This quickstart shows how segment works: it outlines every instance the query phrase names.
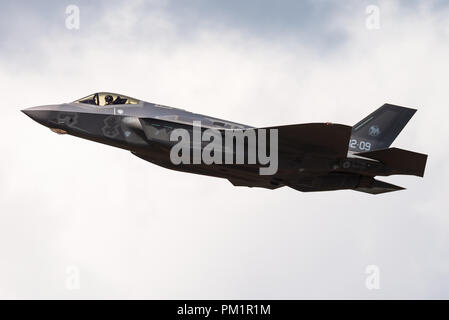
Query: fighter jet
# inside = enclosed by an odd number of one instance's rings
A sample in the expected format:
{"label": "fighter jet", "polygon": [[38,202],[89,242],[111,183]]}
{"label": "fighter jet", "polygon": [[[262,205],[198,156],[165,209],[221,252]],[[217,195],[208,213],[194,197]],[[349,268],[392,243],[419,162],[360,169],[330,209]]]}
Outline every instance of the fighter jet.
{"label": "fighter jet", "polygon": [[[302,192],[350,189],[371,194],[378,194],[405,189],[398,186],[375,179],[376,176],[386,176],[399,174],[423,177],[426,163],[427,155],[393,147],[389,147],[417,110],[386,103],[353,126],[325,122],[287,125],[258,128],[145,101],[114,93],[100,92],[69,103],[34,107],[22,110],[29,117],[59,134],[66,134],[128,150],[137,157],[169,169],[228,179],[235,186],[257,187],[275,189],[286,186]],[[202,158],[191,160],[195,155],[203,155],[209,151],[209,162]],[[188,137],[180,147],[184,131]],[[262,172],[269,164],[274,170]],[[276,161],[275,165],[267,163],[267,158]],[[188,161],[177,161],[183,152],[183,159]],[[243,155],[239,157],[238,150],[243,150]],[[225,139],[229,136],[232,140],[231,144]],[[195,143],[195,133],[200,140]],[[255,144],[249,140],[256,137]],[[242,133],[243,139],[237,138]]]}

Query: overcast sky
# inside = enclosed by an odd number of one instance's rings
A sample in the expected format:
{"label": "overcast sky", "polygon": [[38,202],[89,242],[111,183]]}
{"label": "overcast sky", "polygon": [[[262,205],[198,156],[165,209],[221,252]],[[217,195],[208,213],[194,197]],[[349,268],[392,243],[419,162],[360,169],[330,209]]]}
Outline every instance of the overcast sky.
{"label": "overcast sky", "polygon": [[[447,201],[449,171],[448,142],[449,6],[441,1],[250,1],[127,1],[43,1],[37,2],[1,1],[0,8],[1,165],[0,170],[0,298],[193,298],[276,299],[319,298],[449,298],[449,213]],[[72,101],[97,91],[110,91],[254,126],[263,126],[328,121],[352,125],[386,102],[419,109],[393,146],[429,154],[425,178],[393,176],[382,179],[408,189],[377,196],[350,191],[303,193],[284,187],[275,191],[234,187],[226,180],[174,172],[143,161],[128,152],[73,137],[54,134],[19,112],[26,107]],[[72,3],[80,9],[79,29],[66,28],[66,7]],[[375,264],[380,272],[380,289],[368,290],[366,267]],[[372,29],[372,11],[365,11],[370,4],[379,8],[379,29]]]}

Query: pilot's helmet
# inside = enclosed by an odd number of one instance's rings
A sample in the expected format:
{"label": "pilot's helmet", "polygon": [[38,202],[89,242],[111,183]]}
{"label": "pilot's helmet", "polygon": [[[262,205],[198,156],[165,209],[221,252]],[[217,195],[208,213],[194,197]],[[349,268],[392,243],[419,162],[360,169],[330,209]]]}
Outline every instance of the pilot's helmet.
{"label": "pilot's helmet", "polygon": [[111,104],[113,102],[113,98],[112,95],[107,95],[106,94],[105,99],[106,104]]}

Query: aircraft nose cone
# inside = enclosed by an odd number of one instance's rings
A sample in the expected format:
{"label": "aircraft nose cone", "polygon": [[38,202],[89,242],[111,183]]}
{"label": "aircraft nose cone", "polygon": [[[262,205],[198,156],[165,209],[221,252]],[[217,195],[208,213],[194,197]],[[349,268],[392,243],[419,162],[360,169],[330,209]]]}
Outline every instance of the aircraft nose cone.
{"label": "aircraft nose cone", "polygon": [[42,107],[31,107],[33,108],[29,108],[21,110],[21,111],[32,119],[39,123],[43,125],[47,125],[50,113],[50,110],[46,109]]}
{"label": "aircraft nose cone", "polygon": [[21,112],[22,112],[31,118],[33,118],[33,114],[36,112],[32,112],[34,111],[30,109],[32,108],[27,108],[29,109],[22,109]]}

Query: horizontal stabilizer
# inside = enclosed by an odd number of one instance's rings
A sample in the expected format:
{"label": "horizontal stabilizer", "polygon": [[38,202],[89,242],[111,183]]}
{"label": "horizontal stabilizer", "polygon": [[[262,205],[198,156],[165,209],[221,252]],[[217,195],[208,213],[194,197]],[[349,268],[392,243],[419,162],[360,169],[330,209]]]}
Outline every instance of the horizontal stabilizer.
{"label": "horizontal stabilizer", "polygon": [[371,194],[379,194],[384,193],[401,190],[404,190],[405,188],[395,185],[391,184],[378,180],[374,179],[370,179],[370,183],[362,185],[354,189],[354,190]]}
{"label": "horizontal stabilizer", "polygon": [[427,155],[397,148],[390,148],[388,149],[384,149],[360,153],[356,153],[355,155],[380,161],[393,171],[393,174],[398,174],[413,175],[423,177],[425,169],[427,159]]}

